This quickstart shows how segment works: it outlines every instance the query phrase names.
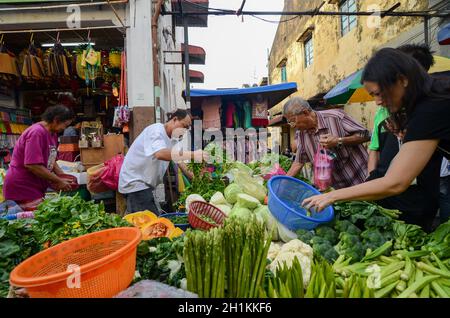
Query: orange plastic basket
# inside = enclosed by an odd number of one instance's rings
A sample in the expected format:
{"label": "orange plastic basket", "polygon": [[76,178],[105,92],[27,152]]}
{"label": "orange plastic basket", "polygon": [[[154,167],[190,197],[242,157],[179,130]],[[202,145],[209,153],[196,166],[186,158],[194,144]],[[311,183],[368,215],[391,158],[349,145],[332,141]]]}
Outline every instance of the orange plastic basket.
{"label": "orange plastic basket", "polygon": [[[136,250],[141,238],[141,233],[139,229],[134,227],[123,227],[91,233],[59,244],[43,251],[29,258],[17,266],[10,274],[10,285],[26,288],[31,298],[111,298],[128,287],[134,277],[136,262]],[[70,265],[80,266],[74,270],[67,270]]]}
{"label": "orange plastic basket", "polygon": [[[198,229],[208,230],[214,227],[217,227],[223,225],[224,220],[227,216],[221,210],[214,206],[208,203],[200,201],[194,201],[189,205],[189,209],[188,220],[192,227]],[[212,219],[216,224],[207,221],[201,218],[201,216],[206,216]]]}

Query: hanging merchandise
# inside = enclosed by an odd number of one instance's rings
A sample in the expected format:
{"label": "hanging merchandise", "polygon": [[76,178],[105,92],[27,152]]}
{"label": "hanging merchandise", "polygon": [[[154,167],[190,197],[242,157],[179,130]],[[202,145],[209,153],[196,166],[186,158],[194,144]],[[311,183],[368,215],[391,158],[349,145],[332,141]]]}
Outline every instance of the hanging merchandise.
{"label": "hanging merchandise", "polygon": [[202,102],[201,108],[203,113],[203,129],[221,129],[220,110],[221,105],[221,101],[220,97],[212,97],[210,98],[205,98]]}
{"label": "hanging merchandise", "polygon": [[53,48],[48,49],[45,55],[44,63],[46,68],[46,73],[48,77],[59,80],[63,79],[67,80],[70,79],[69,65],[68,61],[67,54],[61,43],[59,39],[59,34],[58,34],[56,42]]}
{"label": "hanging merchandise", "polygon": [[242,128],[247,129],[252,128],[252,105],[250,104],[251,103],[247,101],[243,103],[244,114],[244,127]]}
{"label": "hanging merchandise", "polygon": [[233,128],[234,126],[234,115],[236,111],[236,107],[233,102],[231,102],[231,101],[227,103],[226,111],[226,115],[225,124],[226,128]]}
{"label": "hanging merchandise", "polygon": [[25,80],[32,82],[44,79],[45,74],[44,73],[44,69],[42,59],[38,56],[38,52],[34,45],[33,37],[33,33],[31,36],[29,48],[23,52],[23,60],[22,73],[21,73]]}
{"label": "hanging merchandise", "polygon": [[109,64],[111,68],[121,68],[122,55],[120,51],[115,49],[114,49],[109,52]]}
{"label": "hanging merchandise", "polygon": [[127,89],[126,80],[127,82],[126,69],[126,53],[122,51],[121,60],[121,66],[122,64],[121,73],[120,86],[119,105],[115,109],[114,114],[113,127],[121,128],[125,124],[129,122],[130,118],[130,111],[128,106]]}
{"label": "hanging merchandise", "polygon": [[268,117],[268,103],[267,98],[262,98],[264,97],[260,94],[259,93],[256,97],[252,98],[252,125],[256,127],[264,127],[268,126],[269,122]]}
{"label": "hanging merchandise", "polygon": [[16,58],[14,54],[8,50],[3,40],[4,36],[3,34],[0,39],[0,79],[9,80],[20,77],[20,73],[18,63]]}
{"label": "hanging merchandise", "polygon": [[89,43],[84,50],[82,47],[79,47],[77,56],[76,57],[76,64],[77,74],[81,79],[85,80],[87,87],[91,86],[95,90],[95,79],[97,78],[101,65],[101,52],[96,52],[93,48],[89,40]]}

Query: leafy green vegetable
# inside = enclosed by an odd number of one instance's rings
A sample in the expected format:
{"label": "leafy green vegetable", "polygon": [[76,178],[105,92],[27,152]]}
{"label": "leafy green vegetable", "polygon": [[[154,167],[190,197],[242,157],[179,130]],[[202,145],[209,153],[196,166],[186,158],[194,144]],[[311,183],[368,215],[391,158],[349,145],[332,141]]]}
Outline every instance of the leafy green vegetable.
{"label": "leafy green vegetable", "polygon": [[393,226],[395,237],[395,243],[394,245],[395,249],[413,249],[420,248],[426,241],[426,234],[419,225],[407,224],[395,222]]}
{"label": "leafy green vegetable", "polygon": [[450,221],[448,221],[440,225],[434,232],[429,234],[427,238],[428,243],[421,249],[435,253],[437,257],[443,259],[450,258]]}
{"label": "leafy green vegetable", "polygon": [[106,213],[103,204],[96,204],[92,201],[84,201],[78,194],[72,197],[66,196],[59,196],[55,198],[46,200],[40,205],[35,213],[35,219],[37,222],[32,226],[37,240],[41,245],[48,244],[55,245],[66,240],[90,233],[106,229],[125,226],[131,226],[128,222],[122,219],[119,215]]}
{"label": "leafy green vegetable", "polygon": [[[141,242],[138,247],[137,256],[137,270],[139,271],[140,277],[136,281],[147,279],[155,280],[180,288],[181,280],[186,277],[183,256],[184,238],[180,237],[171,240],[164,237]],[[172,266],[173,262],[178,262],[178,266]]]}
{"label": "leafy green vegetable", "polygon": [[35,239],[31,225],[36,222],[31,219],[26,219],[11,221],[0,219],[0,297],[6,297],[9,290],[9,275],[13,268],[29,257],[39,251],[39,244]]}

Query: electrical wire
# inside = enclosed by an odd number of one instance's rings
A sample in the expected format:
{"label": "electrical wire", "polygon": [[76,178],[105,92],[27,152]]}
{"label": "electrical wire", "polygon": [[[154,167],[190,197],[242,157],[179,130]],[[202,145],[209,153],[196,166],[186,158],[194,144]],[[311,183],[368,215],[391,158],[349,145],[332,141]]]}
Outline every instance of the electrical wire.
{"label": "electrical wire", "polygon": [[296,19],[300,18],[302,16],[295,16],[291,18],[284,20],[280,20],[278,21],[265,19],[260,17],[256,15],[249,15],[257,19],[261,20],[265,22],[277,24],[280,23],[284,23],[289,22]]}

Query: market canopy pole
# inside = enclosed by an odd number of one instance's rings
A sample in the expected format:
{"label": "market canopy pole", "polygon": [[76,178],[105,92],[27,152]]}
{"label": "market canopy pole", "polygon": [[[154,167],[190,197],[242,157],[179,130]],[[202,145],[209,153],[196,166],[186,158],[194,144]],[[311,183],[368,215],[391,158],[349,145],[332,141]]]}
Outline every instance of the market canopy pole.
{"label": "market canopy pole", "polygon": [[187,109],[191,108],[190,87],[190,81],[189,66],[190,62],[189,57],[189,46],[188,25],[188,21],[187,16],[186,16],[182,14],[182,18],[184,26],[184,39],[185,44],[184,46],[185,68],[185,72],[186,94],[186,103]]}

